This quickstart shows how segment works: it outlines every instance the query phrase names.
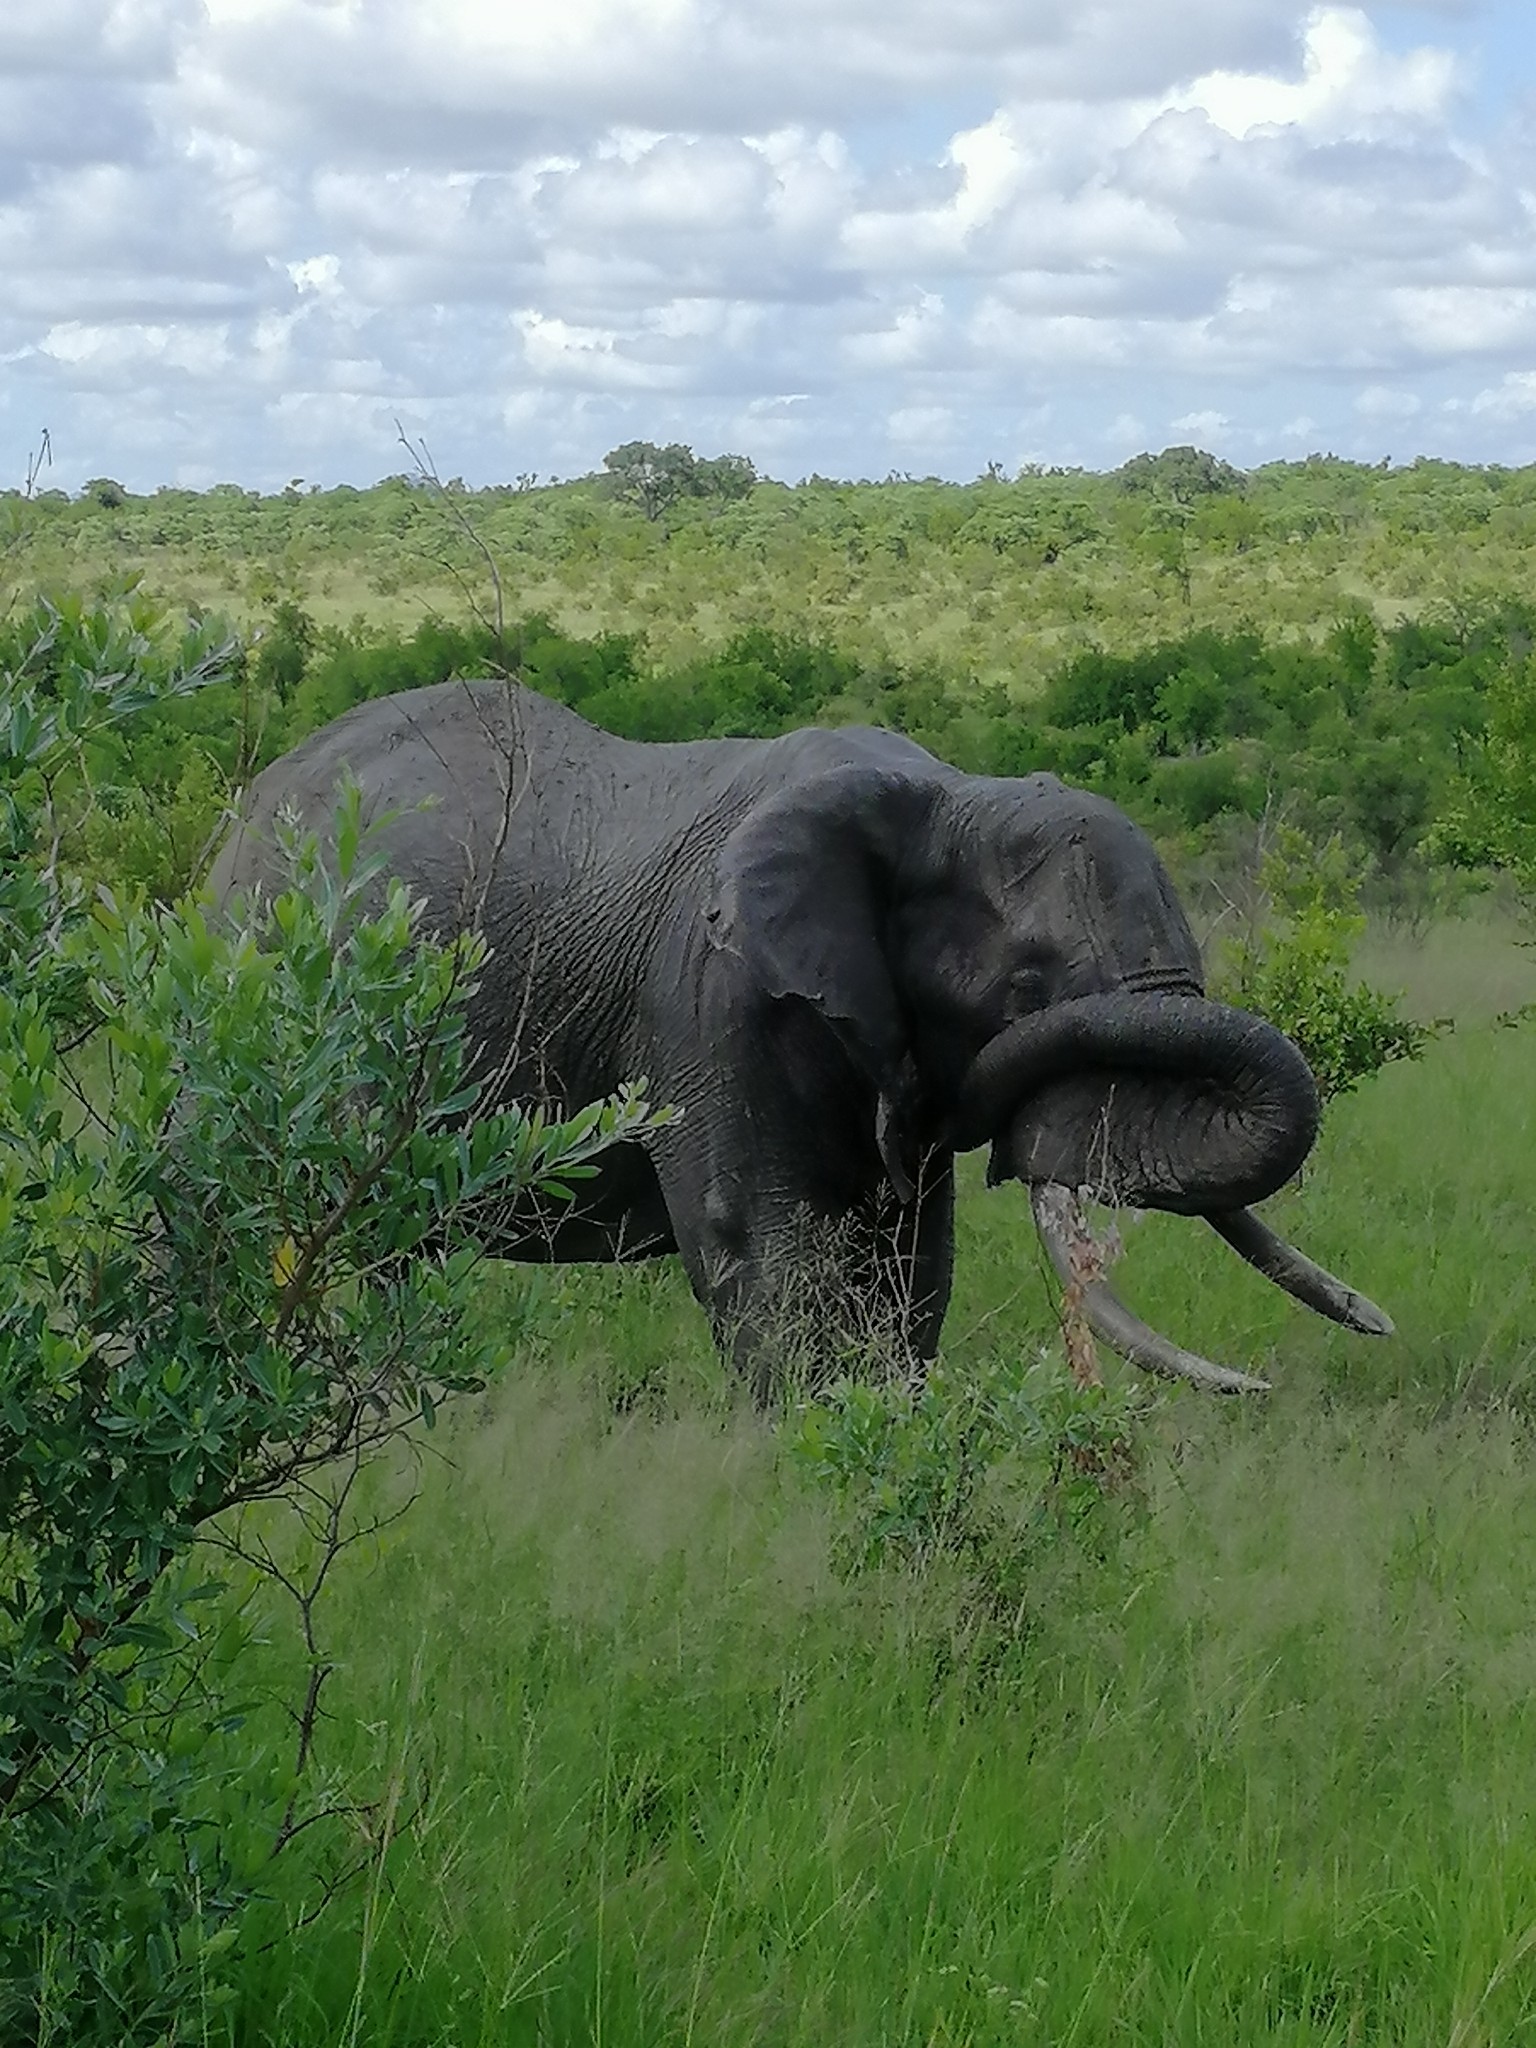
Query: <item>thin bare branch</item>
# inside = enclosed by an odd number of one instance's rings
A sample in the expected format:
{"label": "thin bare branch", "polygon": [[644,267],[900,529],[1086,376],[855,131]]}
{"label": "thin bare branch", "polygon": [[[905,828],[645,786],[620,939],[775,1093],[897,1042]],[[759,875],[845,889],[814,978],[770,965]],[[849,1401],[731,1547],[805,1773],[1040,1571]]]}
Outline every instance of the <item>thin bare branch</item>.
{"label": "thin bare branch", "polygon": [[419,481],[432,492],[437,503],[443,507],[485,565],[493,593],[493,615],[488,619],[452,563],[443,562],[459,583],[476,618],[493,635],[499,663],[503,674],[508,672],[503,586],[494,555],[465,510],[443,484],[424,437],[413,443],[398,418],[395,422],[398,441],[410,456]]}

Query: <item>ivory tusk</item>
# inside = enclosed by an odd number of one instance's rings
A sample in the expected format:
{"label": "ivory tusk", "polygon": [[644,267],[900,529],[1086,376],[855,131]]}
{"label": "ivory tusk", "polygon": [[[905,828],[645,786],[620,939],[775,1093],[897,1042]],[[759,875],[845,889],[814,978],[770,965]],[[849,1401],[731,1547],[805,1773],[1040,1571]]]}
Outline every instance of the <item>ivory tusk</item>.
{"label": "ivory tusk", "polygon": [[1102,1279],[1083,1281],[1073,1268],[1071,1247],[1089,1234],[1075,1192],[1057,1182],[1031,1185],[1030,1196],[1036,1226],[1060,1280],[1076,1300],[1086,1321],[1097,1337],[1126,1360],[1143,1370],[1168,1379],[1184,1380],[1204,1390],[1230,1394],[1269,1391],[1269,1382],[1216,1364],[1171,1343],[1134,1314]]}
{"label": "ivory tusk", "polygon": [[1353,1331],[1378,1336],[1394,1335],[1394,1326],[1390,1318],[1375,1304],[1300,1253],[1246,1208],[1209,1214],[1206,1220],[1244,1260],[1307,1307]]}

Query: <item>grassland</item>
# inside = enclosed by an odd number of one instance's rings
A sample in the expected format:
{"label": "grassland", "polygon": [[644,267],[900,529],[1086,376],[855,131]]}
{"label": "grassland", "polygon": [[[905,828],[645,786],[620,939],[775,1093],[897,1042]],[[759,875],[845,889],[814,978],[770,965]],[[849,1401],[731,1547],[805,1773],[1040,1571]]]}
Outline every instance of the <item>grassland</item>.
{"label": "grassland", "polygon": [[1270,633],[1305,638],[1362,604],[1383,624],[1488,594],[1528,598],[1536,523],[1536,470],[1469,469],[1429,460],[1395,470],[1322,458],[1213,477],[1172,450],[1137,475],[1055,472],[961,484],[897,478],[875,486],[810,479],[792,489],[766,482],[737,504],[681,501],[652,521],[589,478],[531,490],[431,490],[422,478],[392,478],[370,490],[289,491],[267,499],[228,485],[203,494],[169,489],[108,504],[48,494],[28,506],[0,492],[0,584],[80,586],[105,576],[140,575],[151,589],[261,624],[279,599],[300,603],[320,624],[408,632],[426,613],[462,614],[468,596],[492,606],[485,552],[497,563],[508,618],[541,610],[568,634],[634,633],[659,664],[687,662],[754,625],[826,638],[860,653],[927,663],[1020,690],[1086,646],[1122,651],[1202,627],[1229,632],[1258,621]]}
{"label": "grassland", "polygon": [[[242,2042],[472,2048],[504,2043],[919,2044],[1509,2044],[1536,2035],[1536,1641],[1528,1619],[1536,1566],[1532,1478],[1536,1319],[1530,1251],[1536,1105],[1528,1034],[1492,1026],[1491,1011],[1536,990],[1536,968],[1505,931],[1450,925],[1387,959],[1427,1011],[1460,1013],[1456,1034],[1337,1105],[1306,1184],[1276,1204],[1294,1237],[1392,1306],[1401,1335],[1374,1345],[1308,1319],[1179,1218],[1127,1226],[1121,1288],[1165,1327],[1218,1356],[1269,1363],[1277,1391],[1261,1405],[1217,1406],[1183,1393],[1157,1406],[1138,1492],[1042,1563],[1016,1607],[999,1606],[958,1559],[840,1574],[837,1515],[770,1428],[731,1400],[675,1273],[508,1275],[508,1299],[538,1288],[540,1338],[502,1384],[452,1422],[409,1514],[343,1570],[325,1622],[339,1650],[327,1755],[340,1780],[378,1801],[363,1878],[312,1927],[281,1935],[301,1893],[270,1907],[271,1952],[248,1966],[236,2032]],[[1051,1301],[1017,1198],[968,1190],[950,1355],[959,1367],[1050,1346]]]}

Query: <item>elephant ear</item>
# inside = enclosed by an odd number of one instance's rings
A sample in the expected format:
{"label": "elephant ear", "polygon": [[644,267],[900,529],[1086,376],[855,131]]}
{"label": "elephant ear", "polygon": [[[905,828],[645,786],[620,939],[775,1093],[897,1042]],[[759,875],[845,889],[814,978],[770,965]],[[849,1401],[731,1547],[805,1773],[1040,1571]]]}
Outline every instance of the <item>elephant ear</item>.
{"label": "elephant ear", "polygon": [[755,985],[772,1000],[799,1000],[816,1012],[878,1094],[875,1137],[900,1198],[911,1200],[912,1179],[901,1157],[900,1131],[915,1085],[907,1025],[887,957],[886,937],[901,891],[901,871],[916,860],[933,793],[915,778],[872,766],[847,765],[787,788],[756,806],[726,840],[718,866],[718,891],[707,912],[714,947],[739,958]]}

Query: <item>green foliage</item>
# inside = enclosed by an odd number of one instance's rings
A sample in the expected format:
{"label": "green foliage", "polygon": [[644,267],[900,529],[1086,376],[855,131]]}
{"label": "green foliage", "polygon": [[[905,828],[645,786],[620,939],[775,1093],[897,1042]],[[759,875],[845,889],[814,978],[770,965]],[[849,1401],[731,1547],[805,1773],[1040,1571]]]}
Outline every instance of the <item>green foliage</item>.
{"label": "green foliage", "polygon": [[[318,636],[312,648],[306,646],[299,678],[291,681],[284,715],[272,719],[261,751],[271,759],[309,732],[329,723],[359,703],[401,690],[429,686],[459,675],[482,675],[496,666],[497,650],[493,630],[478,624],[463,626],[434,617],[423,620],[406,640],[382,635],[360,623]],[[284,636],[289,646],[282,659],[286,667],[301,637],[296,628]]]}
{"label": "green foliage", "polygon": [[1076,1385],[1049,1352],[1029,1363],[1001,1352],[960,1366],[937,1365],[917,1395],[902,1386],[842,1382],[802,1410],[789,1446],[796,1461],[815,1481],[830,1488],[843,1513],[842,1554],[847,1567],[861,1570],[886,1561],[918,1566],[946,1556],[960,1563],[985,1601],[1023,1611],[1041,1566],[1062,1543],[1101,1546],[1112,1531],[1111,1515],[1135,1493],[1142,1418],[1140,1395]]}
{"label": "green foliage", "polygon": [[89,480],[81,487],[81,499],[107,510],[119,510],[127,504],[128,494],[121,484],[110,478],[100,477]]}
{"label": "green foliage", "polygon": [[[1536,614],[1519,593],[1536,524],[1536,473],[1422,462],[1402,469],[1317,457],[1237,475],[1195,449],[1145,455],[1110,476],[1033,469],[959,485],[933,479],[750,485],[742,463],[635,443],[680,485],[664,519],[641,519],[605,477],[437,493],[411,478],[319,492],[157,491],[116,507],[13,495],[13,573],[52,588],[127,566],[166,589],[222,589],[266,619],[247,666],[200,699],[153,714],[94,766],[107,809],[124,811],[138,788],[153,819],[178,807],[185,752],[203,752],[233,787],[284,746],[366,696],[455,674],[517,668],[619,730],[667,738],[782,729],[783,716],[896,723],[966,767],[986,773],[1052,768],[1101,790],[1191,855],[1220,853],[1238,820],[1276,797],[1315,840],[1341,835],[1361,861],[1365,902],[1397,912],[1432,902],[1434,864],[1493,847],[1466,804],[1493,689],[1530,655]],[[487,553],[499,566],[509,612],[561,644],[553,686],[522,658],[516,637],[454,623],[485,573]],[[737,644],[754,630],[835,654],[843,672],[806,697],[775,654],[750,676]],[[1153,761],[1197,762],[1236,745],[1221,767],[1155,774]]]}
{"label": "green foliage", "polygon": [[693,494],[701,497],[717,499],[728,503],[749,498],[757,480],[756,468],[750,458],[739,454],[726,453],[712,458],[699,458],[695,462]]}
{"label": "green foliage", "polygon": [[130,596],[125,604],[92,608],[81,601],[39,601],[0,628],[0,985],[17,991],[32,987],[47,1023],[78,1024],[86,974],[64,945],[83,913],[84,885],[61,857],[82,835],[92,809],[91,753],[126,720],[208,689],[233,656],[233,640],[221,622],[176,622],[169,613]]}
{"label": "green foliage", "polygon": [[225,654],[205,628],[185,639],[176,658],[109,617],[53,615],[0,682],[0,772],[10,856],[0,877],[0,1499],[0,2034],[44,2030],[66,2012],[71,2042],[163,2041],[199,2030],[230,1959],[239,1911],[269,1860],[294,1837],[327,1663],[316,1648],[288,1769],[244,1789],[249,1813],[209,1760],[239,1710],[229,1671],[240,1634],[199,1622],[218,1585],[195,1539],[232,1506],[301,1493],[328,1531],[315,1582],[299,1595],[307,1632],[353,1479],[366,1452],[485,1377],[494,1347],[472,1317],[475,1214],[524,1194],[567,1199],[597,1153],[657,1121],[634,1089],[558,1124],[516,1109],[472,1122],[463,1008],[485,956],[480,940],[426,944],[403,887],[382,885],[353,791],[341,804],[333,860],[295,839],[287,846],[294,886],[213,926],[200,910],[144,912],[87,897],[54,860],[47,806],[99,729],[208,680]]}
{"label": "green foliage", "polygon": [[1487,726],[1473,749],[1433,835],[1436,850],[1458,866],[1495,866],[1507,870],[1528,897],[1536,898],[1536,660],[1528,655],[1497,675],[1488,689]]}
{"label": "green foliage", "polygon": [[685,444],[658,445],[636,440],[610,451],[602,458],[608,486],[615,498],[638,506],[648,520],[656,521],[669,506],[684,498],[715,498],[729,503],[749,496],[757,477],[749,457],[729,454],[701,460]]}
{"label": "green foliage", "polygon": [[1244,486],[1243,474],[1212,454],[1188,445],[1171,446],[1157,455],[1142,453],[1130,459],[1112,474],[1125,492],[1164,497],[1187,505],[1206,495],[1240,492]]}
{"label": "green foliage", "polygon": [[78,844],[82,872],[130,898],[140,896],[168,905],[182,896],[205,865],[229,812],[232,791],[228,779],[208,753],[194,747],[188,751],[173,788],[129,784],[97,790],[97,800],[79,821]]}
{"label": "green foliage", "polygon": [[274,607],[271,622],[257,643],[253,665],[254,679],[258,686],[274,695],[280,704],[285,704],[303,677],[316,639],[314,620],[290,599],[282,599]]}
{"label": "green foliage", "polygon": [[1309,1060],[1323,1104],[1350,1091],[1391,1062],[1417,1059],[1443,1026],[1425,1025],[1401,1014],[1401,998],[1351,978],[1350,957],[1366,925],[1358,910],[1358,889],[1337,839],[1317,850],[1294,828],[1282,827],[1260,866],[1258,881],[1263,907],[1254,927],[1228,949],[1217,990],[1228,1000],[1267,1019],[1292,1038]]}

